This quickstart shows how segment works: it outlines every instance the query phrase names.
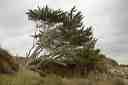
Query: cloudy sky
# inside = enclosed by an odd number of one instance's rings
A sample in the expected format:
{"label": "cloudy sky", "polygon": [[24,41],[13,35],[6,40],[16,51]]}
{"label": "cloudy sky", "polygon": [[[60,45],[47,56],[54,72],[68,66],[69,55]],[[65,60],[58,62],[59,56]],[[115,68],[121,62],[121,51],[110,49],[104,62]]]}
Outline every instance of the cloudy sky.
{"label": "cloudy sky", "polygon": [[1,46],[7,49],[11,52],[15,54],[17,54],[23,56],[25,55],[25,51],[32,46],[32,38],[29,36],[32,34],[33,30],[33,26],[31,22],[29,20],[28,22],[27,15],[24,13],[28,10],[26,9],[30,9],[34,8],[39,5],[42,6],[46,4],[47,3],[50,7],[55,8],[62,8],[66,10],[70,9],[73,5],[76,5],[77,8],[82,11],[85,16],[85,23],[94,27],[94,31],[96,36],[98,39],[97,47],[102,49],[102,52],[115,59],[120,63],[127,63],[128,65],[128,36],[128,9],[127,3],[128,5],[128,0],[0,0],[0,42]]}

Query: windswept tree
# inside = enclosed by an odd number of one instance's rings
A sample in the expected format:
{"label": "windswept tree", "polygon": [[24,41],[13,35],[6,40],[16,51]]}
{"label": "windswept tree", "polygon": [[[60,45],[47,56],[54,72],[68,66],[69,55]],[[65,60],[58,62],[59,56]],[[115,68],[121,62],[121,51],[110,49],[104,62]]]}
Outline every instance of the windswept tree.
{"label": "windswept tree", "polygon": [[96,62],[99,56],[99,54],[100,50],[95,48],[96,40],[96,39],[93,34],[92,27],[88,27],[84,25],[83,20],[84,16],[82,15],[81,11],[79,11],[74,7],[69,11],[64,11],[60,9],[55,10],[55,9],[48,8],[48,6],[46,6],[46,7],[29,10],[28,10],[27,14],[30,20],[34,21],[36,24],[36,28],[37,30],[33,36],[33,37],[36,41],[36,47],[34,51],[30,54],[30,57],[35,58],[40,57],[45,60],[45,59],[49,59],[53,61],[58,61],[63,63],[67,63],[88,64]]}

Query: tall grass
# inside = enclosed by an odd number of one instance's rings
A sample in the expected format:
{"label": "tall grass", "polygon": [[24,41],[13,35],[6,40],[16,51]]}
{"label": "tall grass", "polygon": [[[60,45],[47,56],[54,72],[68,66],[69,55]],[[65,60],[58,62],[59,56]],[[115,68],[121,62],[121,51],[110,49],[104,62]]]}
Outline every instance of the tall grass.
{"label": "tall grass", "polygon": [[20,70],[18,73],[14,74],[8,74],[10,75],[6,74],[1,74],[0,77],[0,85],[64,85],[62,83],[62,79],[59,77],[54,75],[50,75],[45,77],[41,77],[38,73],[24,69]]}
{"label": "tall grass", "polygon": [[24,69],[21,70],[18,72],[19,73],[7,75],[3,74],[0,75],[0,85],[128,85],[128,84],[124,84],[124,82],[122,80],[118,79],[107,80],[101,81],[95,81],[86,79],[78,78],[62,78],[58,76],[49,74],[45,77],[41,77],[38,73]]}
{"label": "tall grass", "polygon": [[7,75],[4,74],[0,75],[0,85],[42,85],[40,83],[42,82],[42,78],[37,74],[31,71],[26,70],[23,70],[19,71],[19,72],[15,74]]}

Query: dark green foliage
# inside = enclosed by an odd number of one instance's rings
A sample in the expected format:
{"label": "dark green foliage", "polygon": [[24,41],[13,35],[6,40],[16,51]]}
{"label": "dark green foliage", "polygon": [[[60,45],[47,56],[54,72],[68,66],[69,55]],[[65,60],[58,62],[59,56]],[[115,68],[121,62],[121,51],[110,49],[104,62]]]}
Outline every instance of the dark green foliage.
{"label": "dark green foliage", "polygon": [[41,25],[37,26],[37,29],[39,29],[39,33],[35,35],[34,36],[35,39],[37,39],[37,46],[38,48],[47,50],[47,55],[45,55],[48,59],[52,58],[52,60],[66,63],[67,62],[78,64],[93,64],[97,62],[100,55],[99,56],[100,51],[99,49],[95,49],[96,39],[93,35],[92,27],[89,27],[85,28],[82,21],[84,17],[83,16],[81,12],[82,11],[76,11],[78,10],[74,7],[68,12],[69,11],[64,11],[60,9],[57,10],[51,9],[46,6],[46,7],[34,9],[27,12],[27,14],[30,20],[37,21],[39,21]]}
{"label": "dark green foliage", "polygon": [[29,17],[30,21],[31,20],[37,21],[35,20],[39,21],[38,20],[48,21],[50,23],[55,23],[59,22],[63,19],[63,15],[66,13],[63,13],[60,9],[56,10],[55,10],[48,8],[48,6],[41,8],[38,7],[38,9],[30,10],[26,13]]}

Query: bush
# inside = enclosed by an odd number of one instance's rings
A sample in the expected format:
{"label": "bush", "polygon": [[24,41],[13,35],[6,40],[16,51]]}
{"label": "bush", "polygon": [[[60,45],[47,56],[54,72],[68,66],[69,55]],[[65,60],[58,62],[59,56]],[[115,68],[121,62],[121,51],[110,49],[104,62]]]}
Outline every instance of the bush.
{"label": "bush", "polygon": [[0,48],[0,72],[3,73],[13,73],[17,71],[18,71],[19,66],[18,65],[15,58],[10,54],[9,55],[8,51],[2,48]]}

